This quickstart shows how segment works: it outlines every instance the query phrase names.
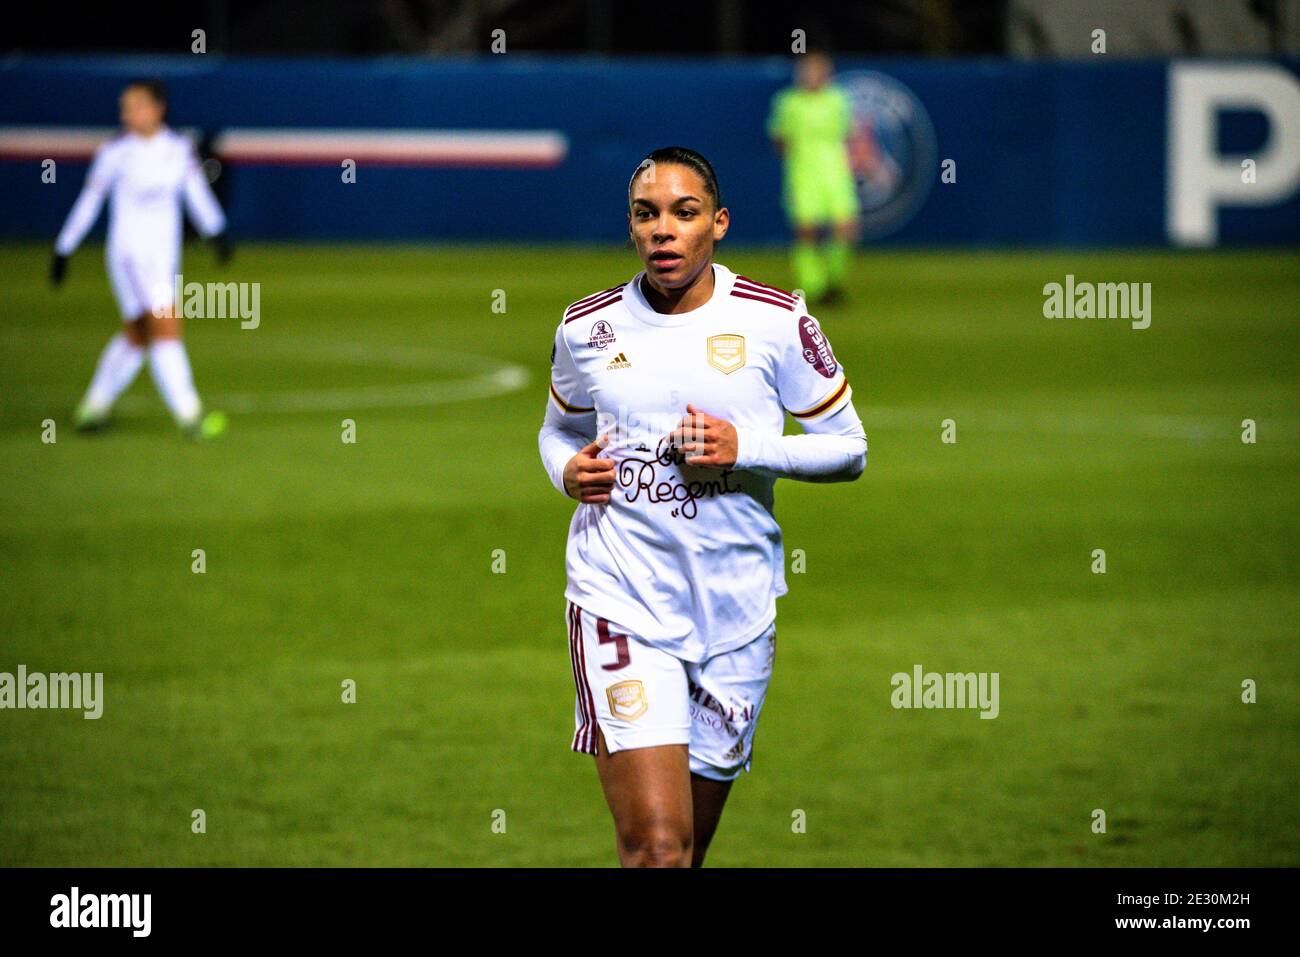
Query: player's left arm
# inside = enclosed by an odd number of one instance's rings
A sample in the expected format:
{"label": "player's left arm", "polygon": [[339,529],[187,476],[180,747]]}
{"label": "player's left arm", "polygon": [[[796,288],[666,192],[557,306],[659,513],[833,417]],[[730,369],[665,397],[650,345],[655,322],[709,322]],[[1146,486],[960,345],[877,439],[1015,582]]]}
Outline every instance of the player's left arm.
{"label": "player's left arm", "polygon": [[777,365],[777,386],[782,407],[802,424],[804,435],[771,435],[747,426],[741,427],[690,407],[671,437],[690,465],[756,471],[769,475],[813,482],[853,481],[865,471],[867,442],[863,425],[852,403],[852,389],[818,322],[806,314],[798,316],[796,325],[784,333]]}
{"label": "player's left arm", "polygon": [[863,425],[850,399],[837,404],[833,411],[802,423],[805,432],[801,435],[768,435],[749,427],[738,428],[730,422],[688,406],[688,411],[669,438],[684,456],[686,463],[698,467],[754,471],[773,476],[813,482],[855,481],[865,469],[867,444]]}
{"label": "player's left arm", "polygon": [[191,146],[186,161],[186,169],[184,181],[184,199],[187,212],[196,229],[204,238],[214,240],[219,261],[224,262],[229,259],[232,249],[228,234],[226,218],[204,172],[196,151]]}
{"label": "player's left arm", "polygon": [[770,475],[812,482],[838,482],[855,480],[866,470],[867,442],[863,425],[850,398],[838,404],[832,412],[801,422],[805,434],[770,436],[754,430],[742,430],[739,452],[735,468],[759,471]]}

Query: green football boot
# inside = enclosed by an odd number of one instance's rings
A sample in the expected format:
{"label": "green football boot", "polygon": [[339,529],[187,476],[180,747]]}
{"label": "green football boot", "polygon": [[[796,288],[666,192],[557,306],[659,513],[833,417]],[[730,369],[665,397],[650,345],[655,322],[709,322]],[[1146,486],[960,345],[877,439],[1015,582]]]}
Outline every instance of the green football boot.
{"label": "green football boot", "polygon": [[192,441],[206,441],[217,437],[225,431],[228,423],[228,418],[224,412],[215,410],[210,412],[200,414],[193,423],[183,428],[186,434]]}
{"label": "green football boot", "polygon": [[74,428],[80,432],[98,432],[108,425],[110,418],[109,409],[96,409],[83,401],[77,408],[74,414]]}

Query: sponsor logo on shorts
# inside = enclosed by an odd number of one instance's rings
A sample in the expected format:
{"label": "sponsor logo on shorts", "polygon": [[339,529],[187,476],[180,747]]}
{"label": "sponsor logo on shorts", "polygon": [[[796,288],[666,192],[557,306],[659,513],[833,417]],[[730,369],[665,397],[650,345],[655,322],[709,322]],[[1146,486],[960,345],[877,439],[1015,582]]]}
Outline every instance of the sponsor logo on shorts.
{"label": "sponsor logo on shorts", "polygon": [[610,323],[604,320],[599,320],[593,324],[587,345],[598,350],[604,350],[615,341],[615,335]]}
{"label": "sponsor logo on shorts", "polygon": [[727,751],[724,756],[724,760],[733,761],[740,761],[745,755],[745,748],[743,739],[737,741],[733,747]]}
{"label": "sponsor logo on shorts", "polygon": [[697,705],[692,701],[688,705],[689,717],[693,722],[697,722],[715,730],[721,731],[734,738],[740,732],[735,726],[718,715]]}
{"label": "sponsor logo on shorts", "polygon": [[708,360],[711,365],[726,374],[730,374],[744,366],[746,361],[744,336],[735,334],[722,334],[708,337],[707,350]]}
{"label": "sponsor logo on shorts", "polygon": [[607,696],[611,711],[614,716],[624,720],[632,721],[644,714],[648,706],[642,680],[632,679],[616,683],[607,687]]}
{"label": "sponsor logo on shorts", "polygon": [[712,695],[703,687],[688,679],[688,689],[691,717],[709,726],[723,730],[730,736],[736,737],[740,734],[733,722],[747,723],[755,718],[757,708],[751,703],[741,703],[739,709],[734,703],[726,704]]}

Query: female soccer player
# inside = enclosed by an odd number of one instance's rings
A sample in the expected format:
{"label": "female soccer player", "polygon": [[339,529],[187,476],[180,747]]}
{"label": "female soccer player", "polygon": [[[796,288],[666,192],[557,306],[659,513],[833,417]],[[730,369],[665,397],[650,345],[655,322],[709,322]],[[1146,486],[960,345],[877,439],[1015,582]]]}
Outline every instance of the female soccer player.
{"label": "female soccer player", "polygon": [[[750,764],[753,736],[774,661],[776,598],[787,592],[781,531],[773,516],[773,490],[777,476],[821,482],[854,480],[865,467],[866,439],[844,374],[825,336],[800,298],[732,272],[712,259],[730,224],[713,169],[704,156],[685,148],[655,150],[637,167],[629,186],[629,232],[644,267],[631,280],[579,299],[567,308],[554,336],[550,398],[539,438],[540,454],[556,489],[578,501],[568,536],[566,596],[571,658],[577,690],[572,750],[592,754],[615,824],[619,859],[624,866],[700,866],[733,781]],[[800,420],[806,435],[783,436],[785,412]]]}
{"label": "female soccer player", "polygon": [[173,287],[180,264],[182,200],[201,235],[217,240],[218,258],[223,262],[230,256],[224,215],[209,186],[190,140],[165,125],[166,92],[158,81],[146,80],[129,83],[119,98],[123,132],[97,149],[84,187],[57,238],[50,277],[56,287],[64,278],[67,261],[95,222],[106,195],[112,198],[106,257],[109,277],[125,326],[105,347],[87,392],[74,417],[77,429],[89,431],[105,426],[113,403],[134,379],[144,362],[146,348],[154,381],[177,423],[192,438],[208,438],[222,431],[226,417],[217,411],[204,415],[181,336],[180,318],[175,314]]}
{"label": "female soccer player", "polygon": [[[799,57],[796,86],[782,90],[774,98],[766,127],[777,151],[784,158],[784,204],[796,235],[790,258],[796,280],[810,301],[831,304],[841,300],[852,249],[858,234],[859,203],[850,164],[847,140],[853,132],[853,111],[849,97],[833,83],[833,63],[825,53],[810,52]],[[829,234],[824,244],[820,241],[823,229]]]}

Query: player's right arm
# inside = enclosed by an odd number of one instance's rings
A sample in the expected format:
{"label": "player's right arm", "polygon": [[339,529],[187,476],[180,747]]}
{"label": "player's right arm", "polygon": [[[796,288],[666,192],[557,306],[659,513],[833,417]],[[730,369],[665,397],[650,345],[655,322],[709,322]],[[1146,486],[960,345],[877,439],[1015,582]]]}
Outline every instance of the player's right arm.
{"label": "player's right arm", "polygon": [[86,181],[55,242],[54,257],[51,268],[51,277],[56,285],[62,280],[68,258],[77,248],[97,219],[113,180],[111,144],[106,143],[97,148]]}
{"label": "player's right arm", "polygon": [[788,126],[788,91],[782,90],[773,97],[771,108],[767,121],[767,132],[775,150],[780,155],[784,155]]}
{"label": "player's right arm", "polygon": [[572,357],[561,322],[557,330],[551,358],[551,377],[546,414],[538,436],[539,452],[553,484],[561,493],[587,504],[607,504],[614,483],[614,462],[597,456],[608,436],[596,437],[597,418],[594,406]]}

